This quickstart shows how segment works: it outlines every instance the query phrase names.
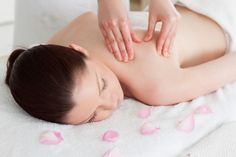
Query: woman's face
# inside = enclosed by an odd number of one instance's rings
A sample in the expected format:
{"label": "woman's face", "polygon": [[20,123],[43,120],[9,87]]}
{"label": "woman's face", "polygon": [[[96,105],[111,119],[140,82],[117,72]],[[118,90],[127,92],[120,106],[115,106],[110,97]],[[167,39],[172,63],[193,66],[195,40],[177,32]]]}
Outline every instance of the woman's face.
{"label": "woman's face", "polygon": [[86,62],[87,69],[83,75],[83,77],[79,76],[80,75],[75,75],[75,85],[73,93],[73,98],[75,105],[73,109],[67,115],[66,122],[70,124],[81,124],[89,122],[95,122],[103,120],[109,117],[112,113],[118,106],[123,99],[124,95],[120,84],[116,76],[110,69],[100,62],[89,59],[87,59]]}

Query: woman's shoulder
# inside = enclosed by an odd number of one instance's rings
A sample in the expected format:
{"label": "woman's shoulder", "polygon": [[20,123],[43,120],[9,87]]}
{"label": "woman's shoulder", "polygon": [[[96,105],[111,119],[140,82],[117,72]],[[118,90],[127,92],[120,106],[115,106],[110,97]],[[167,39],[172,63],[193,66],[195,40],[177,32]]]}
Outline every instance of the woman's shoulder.
{"label": "woman's shoulder", "polygon": [[71,32],[78,32],[79,34],[87,32],[91,32],[89,30],[93,29],[95,25],[96,22],[97,24],[97,15],[93,12],[89,11],[82,14],[74,19],[67,25],[63,28],[58,31],[49,39],[47,43],[52,44],[62,44],[62,39],[70,41],[72,37],[73,38],[74,37]]}

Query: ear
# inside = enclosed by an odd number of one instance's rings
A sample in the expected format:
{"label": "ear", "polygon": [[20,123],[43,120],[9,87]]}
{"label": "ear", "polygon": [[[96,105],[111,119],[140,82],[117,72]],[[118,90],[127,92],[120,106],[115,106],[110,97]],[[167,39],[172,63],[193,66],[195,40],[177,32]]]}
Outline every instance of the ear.
{"label": "ear", "polygon": [[76,44],[71,43],[70,45],[69,43],[69,47],[77,51],[82,53],[86,56],[88,57],[89,56],[88,51],[84,48]]}

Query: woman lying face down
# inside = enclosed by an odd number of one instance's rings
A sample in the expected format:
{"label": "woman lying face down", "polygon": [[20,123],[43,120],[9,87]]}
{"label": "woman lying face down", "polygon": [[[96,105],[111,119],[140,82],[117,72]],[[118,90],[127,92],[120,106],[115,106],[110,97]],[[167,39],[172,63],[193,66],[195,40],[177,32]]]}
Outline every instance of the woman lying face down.
{"label": "woman lying face down", "polygon": [[[84,53],[82,54],[87,55],[87,59],[85,59],[86,71],[82,77],[79,73],[74,75],[74,79],[75,85],[73,91],[73,95],[72,99],[74,100],[75,104],[74,108],[67,114],[66,118],[66,122],[74,124],[79,124],[94,121],[99,121],[105,119],[110,116],[112,112],[116,109],[123,99],[124,95],[120,84],[118,79],[114,73],[110,69],[100,62],[92,59],[91,57],[90,59],[85,49],[81,48],[76,45],[72,45],[72,48],[79,53]],[[75,115],[80,115],[79,117]]]}
{"label": "woman lying face down", "polygon": [[[97,19],[96,15],[89,13],[83,15],[74,20],[66,27],[53,36],[49,41],[47,45],[39,45],[26,50],[17,49],[9,56],[6,81],[16,102],[27,112],[34,117],[48,121],[65,124],[79,124],[103,120],[109,117],[118,106],[125,96],[134,98],[148,105],[172,105],[180,102],[192,100],[194,98],[212,92],[226,84],[236,80],[236,68],[236,53],[230,53],[225,56],[226,44],[224,34],[221,29],[214,21],[185,9],[177,8],[182,16],[177,34],[175,46],[172,55],[166,58],[160,55],[156,52],[155,39],[149,42],[145,42],[138,44],[134,44],[135,59],[131,62],[125,63],[120,62],[115,59],[112,54],[108,52],[103,42],[103,38],[97,25]],[[140,36],[144,35],[145,31],[136,30],[136,33]],[[158,38],[158,32],[154,37]],[[197,33],[191,30],[198,30]]]}
{"label": "woman lying face down", "polygon": [[57,45],[39,45],[27,50],[23,50],[19,49],[14,51],[9,58],[6,82],[10,88],[13,96],[17,103],[27,112],[33,116],[48,121],[60,123],[79,124],[94,121],[99,121],[104,119],[111,115],[111,114],[123,99],[123,92],[116,76],[109,68],[103,64],[88,58],[86,50],[83,49],[79,51],[77,45],[72,45],[71,48]]}

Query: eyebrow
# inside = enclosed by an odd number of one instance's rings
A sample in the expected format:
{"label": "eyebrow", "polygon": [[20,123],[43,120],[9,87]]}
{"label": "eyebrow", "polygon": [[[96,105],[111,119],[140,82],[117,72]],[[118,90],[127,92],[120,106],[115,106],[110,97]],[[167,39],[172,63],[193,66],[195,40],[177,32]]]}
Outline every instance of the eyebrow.
{"label": "eyebrow", "polygon": [[[92,118],[95,114],[95,112],[93,112],[87,119],[80,122],[79,124],[82,124],[88,122],[91,118],[92,120]],[[99,96],[101,92],[100,90],[100,87],[97,74],[95,70],[96,80],[99,92]]]}

